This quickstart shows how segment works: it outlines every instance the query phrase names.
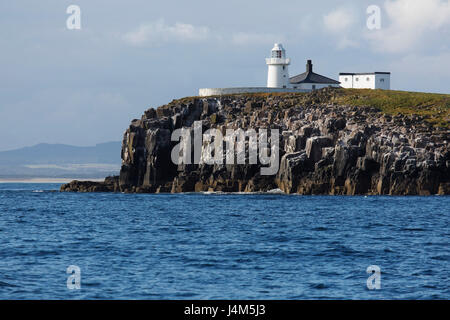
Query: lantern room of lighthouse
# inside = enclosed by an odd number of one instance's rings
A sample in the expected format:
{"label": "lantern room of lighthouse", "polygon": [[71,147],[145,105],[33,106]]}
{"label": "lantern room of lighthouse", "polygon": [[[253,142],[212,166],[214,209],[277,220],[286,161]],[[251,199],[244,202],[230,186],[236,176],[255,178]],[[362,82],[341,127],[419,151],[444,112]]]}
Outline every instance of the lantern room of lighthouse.
{"label": "lantern room of lighthouse", "polygon": [[288,66],[290,63],[290,59],[286,57],[285,49],[283,48],[282,44],[276,43],[271,51],[271,57],[266,59],[266,64],[268,65],[268,69],[267,88],[286,88],[290,87],[289,83],[289,79]]}

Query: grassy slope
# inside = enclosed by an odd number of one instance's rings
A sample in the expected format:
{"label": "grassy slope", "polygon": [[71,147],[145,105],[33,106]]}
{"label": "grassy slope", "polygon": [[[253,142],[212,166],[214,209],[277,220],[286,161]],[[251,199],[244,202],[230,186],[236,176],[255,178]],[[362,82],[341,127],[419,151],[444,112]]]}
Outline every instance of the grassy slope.
{"label": "grassy slope", "polygon": [[[272,96],[285,96],[288,105],[307,102],[310,103],[330,103],[346,105],[375,107],[385,113],[393,115],[399,114],[423,116],[427,121],[438,127],[450,128],[450,94],[442,94],[385,90],[357,89],[334,89],[331,94],[321,96],[321,90],[311,93],[271,93],[239,94],[243,96],[251,96],[257,98],[266,98]],[[169,105],[176,103],[183,102],[185,103],[199,97],[187,97],[182,99],[172,101]]]}
{"label": "grassy slope", "polygon": [[391,115],[400,114],[410,115],[414,114],[424,116],[428,121],[434,125],[448,128],[450,120],[450,94],[440,94],[402,91],[359,89],[340,89],[335,102],[357,106],[361,106],[365,105],[375,107],[379,109],[383,112]]}

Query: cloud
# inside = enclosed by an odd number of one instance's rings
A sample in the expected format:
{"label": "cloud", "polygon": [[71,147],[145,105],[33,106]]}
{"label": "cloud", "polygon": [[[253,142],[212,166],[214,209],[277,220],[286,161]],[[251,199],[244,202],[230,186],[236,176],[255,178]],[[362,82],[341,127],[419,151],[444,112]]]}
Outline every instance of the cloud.
{"label": "cloud", "polygon": [[[380,51],[385,51],[393,53],[398,53],[407,52],[419,46],[426,47],[423,41],[437,40],[436,35],[440,38],[443,34],[448,33],[450,26],[450,1],[432,0],[399,0],[393,1],[389,0],[384,3],[384,9],[381,14],[381,29],[373,32],[367,32],[366,37],[371,43],[374,49]],[[386,20],[391,23],[386,26]]]}
{"label": "cloud", "polygon": [[358,47],[358,43],[354,34],[355,30],[356,16],[354,10],[346,8],[339,8],[323,16],[323,24],[326,31],[332,34],[336,42],[338,49],[342,49],[354,47]]}
{"label": "cloud", "polygon": [[[443,52],[430,55],[419,55],[414,53],[402,56],[391,64],[390,68],[400,74],[400,73],[407,77],[414,77],[422,79],[427,82],[433,81],[440,82],[448,76],[448,70],[450,70],[450,52]],[[410,67],[414,65],[414,68]]]}
{"label": "cloud", "polygon": [[277,42],[282,42],[285,40],[285,36],[280,35],[261,33],[252,33],[242,32],[238,32],[231,35],[231,43],[238,45],[271,45]]}
{"label": "cloud", "polygon": [[221,32],[216,30],[212,30],[208,27],[204,26],[195,26],[191,24],[183,23],[178,22],[172,25],[167,24],[162,18],[156,21],[142,24],[136,29],[123,35],[122,38],[129,44],[137,46],[143,46],[156,47],[173,43],[194,43],[208,41],[216,41],[233,45],[271,45],[276,42],[281,42],[285,40],[285,36],[278,34],[247,32]]}
{"label": "cloud", "polygon": [[450,52],[435,52],[430,54],[422,54],[412,53],[393,56],[393,59],[386,64],[386,70],[392,71],[391,83],[391,87],[400,90],[425,92],[448,93],[448,88],[442,85],[442,83],[448,83],[449,77],[447,70],[450,70]]}
{"label": "cloud", "polygon": [[181,23],[178,22],[172,25],[166,24],[164,20],[161,19],[154,22],[143,24],[140,27],[133,31],[126,33],[123,37],[125,41],[133,45],[140,46],[159,46],[168,43],[181,42],[185,43],[194,42],[198,42],[207,40],[211,37],[211,33],[208,27],[202,26],[195,26],[191,24]]}
{"label": "cloud", "polygon": [[329,31],[333,33],[339,33],[348,31],[352,26],[354,24],[355,20],[354,14],[348,9],[343,8],[339,8],[323,16],[323,21],[325,28]]}

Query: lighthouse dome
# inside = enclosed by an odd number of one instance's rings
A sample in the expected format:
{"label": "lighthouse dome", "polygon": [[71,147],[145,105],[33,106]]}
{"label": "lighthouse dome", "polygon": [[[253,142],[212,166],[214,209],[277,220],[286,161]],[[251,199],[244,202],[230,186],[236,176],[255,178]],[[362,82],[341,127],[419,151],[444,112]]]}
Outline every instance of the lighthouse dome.
{"label": "lighthouse dome", "polygon": [[275,43],[274,46],[271,51],[271,57],[274,58],[285,58],[285,50],[282,45],[281,43]]}
{"label": "lighthouse dome", "polygon": [[281,43],[275,43],[273,49],[271,50],[284,50],[284,49]]}

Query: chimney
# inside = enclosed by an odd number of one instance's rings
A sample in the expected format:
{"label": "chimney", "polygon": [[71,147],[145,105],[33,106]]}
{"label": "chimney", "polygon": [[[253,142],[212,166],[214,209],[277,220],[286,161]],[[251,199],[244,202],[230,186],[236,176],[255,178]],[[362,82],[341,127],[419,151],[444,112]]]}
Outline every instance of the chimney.
{"label": "chimney", "polygon": [[313,72],[313,69],[312,60],[307,60],[306,69],[306,70],[308,73]]}

